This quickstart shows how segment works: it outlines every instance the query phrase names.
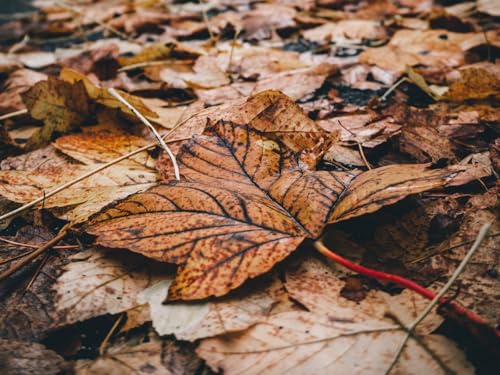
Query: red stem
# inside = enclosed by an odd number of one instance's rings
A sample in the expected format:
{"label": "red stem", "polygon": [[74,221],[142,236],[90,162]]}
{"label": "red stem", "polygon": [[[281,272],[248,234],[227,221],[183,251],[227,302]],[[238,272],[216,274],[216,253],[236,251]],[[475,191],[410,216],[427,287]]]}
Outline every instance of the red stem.
{"label": "red stem", "polygon": [[[352,262],[328,249],[321,241],[316,241],[315,246],[318,251],[335,262],[357,273],[380,280],[387,280],[414,291],[426,298],[432,300],[437,295],[430,290],[410,280],[403,277],[375,270],[368,268]],[[479,324],[486,325],[488,323],[472,312],[444,298],[439,301],[440,305],[446,303],[456,312],[465,316],[472,321]],[[497,335],[500,335],[500,331],[496,329]]]}

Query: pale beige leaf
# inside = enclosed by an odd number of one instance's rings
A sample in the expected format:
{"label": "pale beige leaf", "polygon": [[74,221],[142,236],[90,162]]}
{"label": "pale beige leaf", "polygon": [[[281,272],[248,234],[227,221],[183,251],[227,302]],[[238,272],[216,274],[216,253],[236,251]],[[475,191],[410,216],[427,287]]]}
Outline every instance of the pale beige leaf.
{"label": "pale beige leaf", "polygon": [[[391,330],[392,325],[374,320],[357,323],[349,322],[307,312],[287,312],[271,316],[265,323],[258,324],[241,334],[228,335],[203,340],[197,350],[197,354],[204,359],[214,371],[221,369],[228,375],[242,374],[249,375],[301,375],[305,374],[326,375],[338,374],[363,375],[367,374],[382,375],[388,368],[390,362],[400,345],[405,333],[399,329]],[[399,375],[446,374],[436,361],[411,338],[393,373]],[[454,371],[461,374],[473,374],[474,370],[454,343],[443,336],[429,335],[422,339],[432,352]]]}
{"label": "pale beige leaf", "polygon": [[138,295],[141,291],[163,279],[168,274],[163,267],[130,253],[120,253],[120,257],[113,253],[108,253],[102,250],[91,249],[77,254],[71,257],[72,262],[65,266],[65,270],[55,283],[56,299],[55,307],[61,324],[69,324],[105,314],[116,314],[138,306],[142,304],[138,299]]}
{"label": "pale beige leaf", "polygon": [[303,32],[302,34],[304,38],[318,43],[328,43],[334,41],[339,42],[347,40],[358,42],[365,39],[384,39],[387,35],[385,29],[380,22],[373,20],[342,20],[338,22],[328,22],[320,26]]}
{"label": "pale beige leaf", "polygon": [[139,300],[149,303],[153,325],[159,335],[173,334],[178,339],[192,341],[221,334],[243,330],[260,321],[264,320],[277,300],[271,295],[272,287],[236,295],[228,298],[211,302],[203,302],[163,304],[166,298],[166,292],[173,280],[164,280],[142,292]]}

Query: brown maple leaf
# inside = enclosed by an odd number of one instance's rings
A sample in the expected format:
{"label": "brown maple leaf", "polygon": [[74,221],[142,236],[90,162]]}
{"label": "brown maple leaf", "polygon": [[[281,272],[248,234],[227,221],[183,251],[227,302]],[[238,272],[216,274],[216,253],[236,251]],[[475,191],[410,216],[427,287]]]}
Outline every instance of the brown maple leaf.
{"label": "brown maple leaf", "polygon": [[182,181],[157,185],[147,191],[131,196],[92,218],[85,227],[86,231],[96,236],[98,245],[115,248],[126,248],[155,259],[181,265],[169,291],[168,300],[190,300],[223,295],[242,284],[246,279],[256,277],[268,271],[292,252],[305,238],[318,239],[326,225],[375,211],[384,205],[393,203],[410,194],[445,186],[451,183],[458,170],[454,168],[440,169],[429,169],[424,165],[393,165],[364,172],[313,171],[303,167],[299,157],[281,142],[275,132],[272,138],[254,128],[265,130],[273,128],[271,122],[264,126],[262,116],[243,125],[220,121],[211,128],[208,135],[195,136],[182,147],[177,157],[183,177]]}

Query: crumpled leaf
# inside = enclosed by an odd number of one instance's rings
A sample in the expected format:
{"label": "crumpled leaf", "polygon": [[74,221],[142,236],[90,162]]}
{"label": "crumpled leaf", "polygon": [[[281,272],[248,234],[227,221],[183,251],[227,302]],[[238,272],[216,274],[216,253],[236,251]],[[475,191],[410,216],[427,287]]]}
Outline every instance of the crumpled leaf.
{"label": "crumpled leaf", "polygon": [[[332,374],[383,374],[400,345],[406,332],[389,328],[396,326],[375,320],[354,323],[308,312],[286,312],[272,316],[264,323],[258,324],[241,334],[229,335],[203,340],[196,351],[215,372],[220,369],[229,374],[257,374],[276,375],[281,374],[298,375],[309,373],[321,375]],[[410,338],[403,354],[394,369],[394,374],[446,374],[425,349]],[[432,352],[458,374],[473,374],[474,370],[454,343],[443,336],[435,335],[427,335],[422,339]]]}
{"label": "crumpled leaf", "polygon": [[[154,327],[160,336],[172,334],[178,339],[192,341],[221,334],[243,330],[260,321],[264,320],[277,302],[272,292],[276,285],[269,285],[264,289],[259,288],[255,291],[233,296],[227,299],[210,302],[163,304],[166,296],[165,290],[169,288],[173,280],[164,280],[143,291],[139,297],[141,301],[148,302]],[[274,284],[281,285],[276,280]]]}
{"label": "crumpled leaf", "polygon": [[[130,109],[109,93],[106,88],[97,86],[93,83],[84,75],[78,72],[68,68],[64,68],[60,73],[60,79],[67,82],[84,87],[89,97],[96,102],[110,108],[118,108],[123,112],[130,115],[135,116]],[[159,117],[156,113],[152,111],[136,96],[128,94],[119,90],[117,90],[121,96],[125,99],[144,116],[155,118]]]}
{"label": "crumpled leaf", "polygon": [[35,375],[39,374],[56,375],[70,369],[69,364],[65,362],[63,358],[53,351],[46,348],[42,345],[37,343],[12,340],[0,339],[0,372],[5,375],[15,375],[19,374],[28,375]]}
{"label": "crumpled leaf", "polygon": [[44,127],[29,140],[26,146],[29,149],[37,148],[50,142],[54,135],[54,132],[64,133],[81,124],[87,117],[90,111],[90,105],[88,96],[84,86],[80,83],[71,84],[51,76],[46,81],[40,81],[22,95],[23,100],[31,116],[36,119],[44,121]]}
{"label": "crumpled leaf", "polygon": [[171,43],[157,43],[151,45],[144,48],[138,53],[133,56],[129,57],[122,56],[118,57],[118,61],[121,66],[126,66],[144,62],[155,61],[164,59],[168,58],[174,49],[175,45]]}
{"label": "crumpled leaf", "polygon": [[96,244],[114,248],[126,248],[157,260],[180,264],[178,273],[170,288],[168,300],[201,299],[212,295],[220,296],[242,284],[246,279],[255,277],[269,270],[293,251],[306,238],[319,238],[325,225],[376,211],[382,206],[396,202],[410,194],[447,186],[463,167],[431,170],[424,165],[392,165],[362,173],[358,171],[346,172],[311,171],[301,166],[296,154],[291,153],[278,139],[272,139],[255,129],[273,129],[273,122],[259,117],[242,126],[221,121],[212,128],[211,135],[196,136],[183,145],[177,157],[183,180],[160,185],[115,204],[96,216],[85,226],[85,230],[97,237]]}
{"label": "crumpled leaf", "polygon": [[58,324],[69,324],[106,314],[116,314],[143,305],[137,298],[140,292],[158,282],[169,274],[159,268],[157,264],[133,254],[123,254],[119,257],[114,254],[95,249],[91,249],[71,256],[70,261],[64,268],[64,272],[59,276],[53,287],[56,291],[55,308],[59,322]]}

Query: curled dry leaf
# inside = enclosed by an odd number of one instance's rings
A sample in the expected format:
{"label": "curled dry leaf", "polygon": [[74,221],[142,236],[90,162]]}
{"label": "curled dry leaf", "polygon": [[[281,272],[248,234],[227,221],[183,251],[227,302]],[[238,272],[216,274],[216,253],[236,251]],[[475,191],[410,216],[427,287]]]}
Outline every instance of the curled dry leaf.
{"label": "curled dry leaf", "polygon": [[292,139],[297,150],[304,149],[313,137],[307,134],[293,134],[293,124],[282,137],[274,133],[262,133],[273,128],[272,116],[259,116],[244,125],[221,121],[212,127],[210,135],[196,136],[183,145],[177,157],[183,180],[159,185],[115,204],[93,218],[85,226],[86,231],[96,236],[98,245],[115,248],[126,248],[157,260],[179,264],[179,271],[170,288],[168,300],[205,298],[212,295],[220,296],[237,287],[246,280],[266,272],[292,252],[306,238],[318,238],[326,225],[376,211],[382,206],[396,202],[410,194],[446,186],[464,167],[431,170],[424,165],[393,165],[362,173],[358,171],[344,172],[312,171],[305,167],[296,153],[291,152],[280,139]]}
{"label": "curled dry leaf", "polygon": [[44,126],[39,132],[34,134],[26,146],[29,150],[49,143],[53,136],[54,132],[64,133],[76,126],[81,124],[87,117],[90,111],[90,103],[84,85],[80,83],[71,84],[62,80],[50,76],[47,80],[37,82],[34,86],[21,95],[31,116],[36,119],[44,121]]}
{"label": "curled dry leaf", "polygon": [[25,106],[22,100],[21,94],[40,81],[44,80],[48,77],[42,73],[27,69],[19,69],[12,72],[5,81],[2,86],[3,90],[0,94],[0,113],[4,114],[15,111],[24,109]]}
{"label": "curled dry leaf", "polygon": [[[382,374],[388,369],[389,363],[397,351],[405,334],[395,326],[376,320],[369,320],[361,322],[351,322],[306,312],[287,312],[270,316],[267,321],[256,325],[241,334],[227,335],[202,341],[196,352],[215,372],[221,369],[227,374],[256,374],[276,375],[287,374],[291,375],[312,374],[324,375],[331,374]],[[429,353],[418,343],[410,339],[403,354],[394,369],[394,374],[446,374]],[[450,369],[461,374],[473,374],[474,370],[454,343],[443,336],[435,335],[427,335],[421,339],[433,354],[439,357]]]}
{"label": "curled dry leaf", "polygon": [[70,256],[70,263],[65,266],[64,271],[58,278],[54,286],[56,293],[55,307],[58,321],[58,325],[69,324],[106,314],[116,314],[136,307],[142,304],[138,299],[138,294],[143,290],[153,285],[168,276],[168,272],[161,268],[155,263],[134,254],[123,254],[119,257],[114,254],[100,250],[92,249]]}
{"label": "curled dry leaf", "polygon": [[440,135],[436,128],[423,126],[415,127],[406,126],[402,129],[400,139],[399,137],[400,150],[412,156],[419,162],[437,162],[438,160],[445,159],[454,162],[458,161],[453,151],[455,149],[449,139]]}
{"label": "curled dry leaf", "polygon": [[[172,334],[178,339],[191,341],[237,331],[241,331],[258,322],[265,320],[272,308],[277,302],[272,293],[276,286],[268,286],[264,289],[260,288],[255,291],[236,295],[223,300],[208,302],[163,304],[166,296],[166,292],[173,280],[165,280],[143,291],[139,299],[149,304],[153,326],[160,336]],[[281,285],[277,280],[272,283]]]}
{"label": "curled dry leaf", "polygon": [[28,375],[35,375],[39,374],[56,375],[69,370],[71,366],[65,362],[63,358],[55,352],[46,348],[42,345],[37,343],[12,340],[0,339],[0,372],[5,375],[15,375],[19,374]]}

